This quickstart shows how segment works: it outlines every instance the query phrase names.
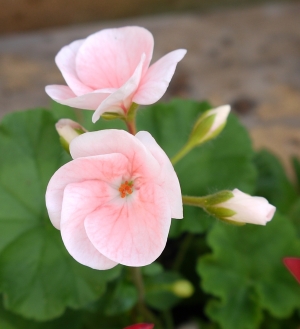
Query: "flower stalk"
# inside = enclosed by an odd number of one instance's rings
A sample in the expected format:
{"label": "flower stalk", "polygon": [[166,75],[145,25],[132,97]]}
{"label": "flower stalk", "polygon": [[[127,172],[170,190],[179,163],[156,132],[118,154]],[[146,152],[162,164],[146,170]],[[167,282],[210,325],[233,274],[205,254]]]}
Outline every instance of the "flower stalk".
{"label": "flower stalk", "polygon": [[144,285],[143,278],[140,267],[130,267],[131,272],[132,280],[138,292],[138,302],[137,304],[139,315],[142,315],[143,319],[144,320],[152,322],[156,324],[156,328],[161,329],[163,329],[161,322],[152,312],[146,305],[145,302],[145,289]]}
{"label": "flower stalk", "polygon": [[139,105],[135,103],[132,103],[127,114],[125,118],[125,122],[127,126],[129,133],[132,133],[130,134],[135,135],[137,131],[136,130],[136,114],[137,110],[139,107]]}
{"label": "flower stalk", "polygon": [[175,156],[171,158],[171,163],[174,165],[178,162],[192,150],[194,146],[190,144],[187,143]]}

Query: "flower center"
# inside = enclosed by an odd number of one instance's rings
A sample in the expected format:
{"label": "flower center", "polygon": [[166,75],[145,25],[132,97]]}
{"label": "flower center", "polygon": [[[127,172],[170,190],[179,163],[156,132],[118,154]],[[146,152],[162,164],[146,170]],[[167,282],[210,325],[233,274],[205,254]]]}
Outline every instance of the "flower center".
{"label": "flower center", "polygon": [[133,190],[133,182],[129,181],[131,182],[125,181],[124,184],[123,182],[119,188],[119,190],[121,197],[121,198],[125,198],[128,195],[132,194]]}

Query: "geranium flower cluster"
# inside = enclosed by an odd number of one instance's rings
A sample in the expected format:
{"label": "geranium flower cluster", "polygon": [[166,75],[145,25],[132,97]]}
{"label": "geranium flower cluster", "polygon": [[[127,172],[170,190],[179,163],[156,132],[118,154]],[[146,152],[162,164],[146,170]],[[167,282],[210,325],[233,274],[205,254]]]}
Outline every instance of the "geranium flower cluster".
{"label": "geranium flower cluster", "polygon": [[[46,194],[46,204],[51,222],[61,233],[64,244],[71,255],[80,263],[95,269],[108,269],[120,264],[136,267],[152,263],[162,252],[166,244],[172,218],[183,219],[183,200],[178,179],[171,162],[165,153],[148,132],[141,131],[134,135],[122,130],[111,129],[94,132],[88,132],[77,123],[64,119],[56,125],[65,147],[69,150],[73,160],[63,166],[54,174],[49,183]],[[184,56],[187,50],[179,49],[171,52],[150,66],[153,50],[153,38],[150,32],[140,27],[125,27],[116,29],[107,29],[96,33],[83,40],[78,40],[63,48],[56,57],[56,62],[64,77],[68,86],[53,85],[45,87],[47,94],[59,103],[83,109],[94,110],[92,121],[96,121],[105,113],[115,113],[127,123],[133,133],[134,120],[130,111],[138,105],[149,105],[159,100],[165,92],[174,73],[177,64]],[[222,219],[259,224],[264,224],[272,218],[275,210],[266,200],[255,199],[236,190],[228,193],[224,197],[210,203],[206,210],[210,213]],[[224,128],[230,109],[228,105],[207,112],[198,120],[187,144],[176,161],[194,147],[215,137]],[[200,198],[186,197],[187,204],[204,207],[209,204]]]}

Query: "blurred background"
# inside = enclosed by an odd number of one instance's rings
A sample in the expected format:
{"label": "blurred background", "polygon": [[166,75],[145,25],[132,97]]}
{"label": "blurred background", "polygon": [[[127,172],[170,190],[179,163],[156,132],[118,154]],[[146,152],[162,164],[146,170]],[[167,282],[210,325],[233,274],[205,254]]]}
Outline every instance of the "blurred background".
{"label": "blurred background", "polygon": [[63,79],[54,62],[54,57],[62,46],[104,28],[128,25],[140,25],[146,27],[153,33],[155,40],[154,60],[169,51],[179,48],[186,48],[188,53],[184,60],[180,63],[164,100],[174,97],[190,98],[210,101],[214,106],[229,103],[250,131],[256,149],[267,148],[279,155],[290,173],[290,155],[300,156],[300,1],[224,0],[108,0],[0,0],[0,115],[16,110],[49,106],[50,100],[43,90],[46,84],[64,84]]}
{"label": "blurred background", "polygon": [[[1,19],[0,33],[18,32],[28,30],[37,30],[42,28],[68,25],[103,20],[107,20],[163,13],[179,13],[191,11],[196,11],[201,12],[219,9],[238,7],[263,3],[268,2],[265,0],[142,0],[108,0],[62,0],[1,0],[1,6],[0,21]],[[285,3],[290,1],[284,0],[277,0],[277,3]]]}

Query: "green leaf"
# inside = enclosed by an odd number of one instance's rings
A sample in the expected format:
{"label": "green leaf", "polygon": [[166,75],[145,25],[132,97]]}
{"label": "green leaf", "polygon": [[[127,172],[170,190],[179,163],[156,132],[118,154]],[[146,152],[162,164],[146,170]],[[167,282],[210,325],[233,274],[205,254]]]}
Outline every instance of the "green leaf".
{"label": "green leaf", "polygon": [[300,288],[297,283],[282,264],[282,258],[288,256],[300,256],[299,242],[295,229],[286,217],[277,214],[269,224],[265,227],[250,225],[242,227],[229,226],[221,223],[216,224],[208,234],[208,244],[212,249],[212,253],[202,257],[197,266],[197,270],[202,279],[203,290],[217,298],[210,301],[206,310],[210,318],[220,324],[223,329],[241,328],[248,329],[256,329],[263,318],[263,310],[266,310],[275,317],[282,318],[290,316],[294,309],[300,306]]}
{"label": "green leaf", "polygon": [[51,176],[68,158],[60,145],[58,136],[54,128],[55,121],[50,112],[43,110],[35,110],[10,114],[5,117],[0,127],[0,274],[0,291],[5,293],[4,303],[6,308],[29,318],[40,320],[47,320],[61,315],[68,306],[72,308],[79,308],[96,299],[105,291],[106,282],[114,278],[119,274],[120,267],[107,271],[96,271],[79,264],[68,254],[62,242],[59,231],[52,227],[46,211],[44,197],[46,187]]}
{"label": "green leaf", "polygon": [[28,320],[20,316],[14,314],[4,309],[0,303],[0,328],[3,329],[56,329],[60,328],[67,329],[80,329],[82,326],[81,319],[81,315],[73,311],[68,310],[63,316],[57,319],[51,321],[45,322],[39,322],[32,320]]}
{"label": "green leaf", "polygon": [[161,264],[157,262],[154,262],[150,264],[141,268],[143,276],[144,275],[149,276],[156,275],[162,272],[163,272],[163,268]]}
{"label": "green leaf", "polygon": [[[119,315],[108,316],[103,314],[103,309],[97,309],[97,311],[93,312],[85,312],[84,315],[83,319],[84,321],[84,325],[83,329],[120,329],[130,325],[133,323],[132,316],[130,312],[122,313]],[[55,329],[65,329],[62,327],[58,327]]]}
{"label": "green leaf", "polygon": [[145,278],[145,300],[148,305],[153,308],[160,311],[167,310],[171,308],[177,304],[181,299],[175,295],[172,291],[172,285],[183,277],[177,273],[173,272],[162,272],[158,274],[146,277]]}
{"label": "green leaf", "polygon": [[255,155],[255,163],[258,171],[256,195],[259,195],[267,198],[270,203],[276,206],[279,211],[285,214],[287,214],[297,197],[297,193],[294,187],[287,177],[284,169],[277,157],[265,150],[262,150]]}
{"label": "green leaf", "polygon": [[266,311],[264,320],[259,328],[262,329],[273,329],[292,328],[299,328],[300,319],[296,311],[295,314],[294,313],[292,317],[290,317],[287,319],[280,319],[272,317]]}
{"label": "green leaf", "polygon": [[104,313],[108,316],[113,316],[118,314],[123,313],[131,309],[136,304],[138,297],[137,291],[135,286],[129,282],[123,281],[119,281],[114,290],[108,292],[107,297],[102,299],[105,303],[105,309]]}
{"label": "green leaf", "polygon": [[[179,178],[183,194],[194,196],[202,196],[216,192],[220,190],[238,188],[247,193],[253,192],[256,178],[256,172],[252,162],[253,153],[249,136],[245,128],[240,124],[235,116],[230,115],[228,122],[223,132],[215,139],[203,145],[192,150],[185,158],[181,160],[174,166]],[[203,112],[211,108],[210,104],[184,100],[175,100],[166,104],[156,104],[138,111],[137,124],[138,130],[146,130],[150,132],[169,157],[173,157],[185,144],[196,121]],[[184,206],[184,221],[173,220],[170,235],[171,237],[175,237],[186,231],[194,233],[200,233],[206,230],[215,220],[204,213],[201,209],[194,207]]]}

